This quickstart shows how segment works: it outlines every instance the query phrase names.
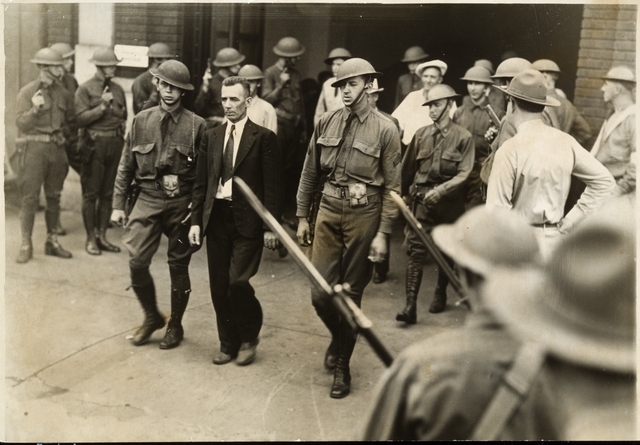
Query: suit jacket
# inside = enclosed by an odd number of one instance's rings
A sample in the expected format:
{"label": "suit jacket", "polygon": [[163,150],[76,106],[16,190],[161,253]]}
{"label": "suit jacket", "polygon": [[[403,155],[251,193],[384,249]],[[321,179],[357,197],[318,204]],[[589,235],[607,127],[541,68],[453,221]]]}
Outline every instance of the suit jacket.
{"label": "suit jacket", "polygon": [[[248,118],[240,142],[232,176],[243,179],[273,216],[279,219],[282,209],[282,163],[275,133],[254,123]],[[202,236],[205,235],[222,172],[224,141],[226,124],[206,130],[198,151],[196,179],[192,195],[192,225],[200,225]],[[234,182],[232,188],[233,213],[236,226],[242,236],[250,238],[261,237],[264,230],[269,230],[241,193]]]}

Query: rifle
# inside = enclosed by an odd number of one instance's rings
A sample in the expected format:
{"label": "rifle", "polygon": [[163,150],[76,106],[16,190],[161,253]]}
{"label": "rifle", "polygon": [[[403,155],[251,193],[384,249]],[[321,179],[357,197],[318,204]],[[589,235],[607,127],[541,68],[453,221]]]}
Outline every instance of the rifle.
{"label": "rifle", "polygon": [[383,363],[388,367],[393,362],[393,357],[373,330],[372,323],[361,310],[345,292],[349,290],[349,283],[338,284],[332,288],[304,254],[283,228],[264,206],[245,182],[237,177],[233,177],[234,181],[251,206],[271,230],[277,234],[279,240],[285,247],[297,264],[318,290],[322,291],[353,329],[363,335]]}
{"label": "rifle", "polygon": [[134,181],[129,185],[126,190],[126,197],[124,210],[125,214],[125,224],[126,224],[131,213],[134,207],[139,195],[141,190],[141,186]]}
{"label": "rifle", "polygon": [[501,121],[500,120],[495,112],[492,108],[490,104],[487,104],[484,108],[485,110],[488,114],[492,122],[496,127],[496,128],[500,128]]}
{"label": "rifle", "polygon": [[427,248],[434,258],[439,267],[442,269],[449,279],[450,283],[456,292],[461,298],[456,304],[456,306],[468,301],[463,288],[455,272],[446,261],[443,255],[430,236],[424,229],[422,225],[416,218],[400,196],[396,192],[391,191],[392,198],[403,214],[407,222],[418,236],[422,242]]}

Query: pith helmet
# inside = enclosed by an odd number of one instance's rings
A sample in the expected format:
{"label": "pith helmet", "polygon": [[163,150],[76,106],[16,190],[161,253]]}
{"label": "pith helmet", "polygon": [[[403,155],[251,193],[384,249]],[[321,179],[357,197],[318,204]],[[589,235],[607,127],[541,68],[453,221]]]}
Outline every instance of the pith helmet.
{"label": "pith helmet", "polygon": [[353,57],[352,56],[350,52],[344,48],[335,48],[330,52],[328,56],[323,63],[327,64],[331,64],[334,59],[338,59],[338,58],[346,60],[347,60]]}
{"label": "pith helmet", "polygon": [[372,88],[366,92],[369,94],[378,93],[385,90],[383,89],[385,88],[380,88],[377,79],[374,79],[372,83]]}
{"label": "pith helmet", "polygon": [[620,65],[610,69],[606,76],[602,78],[606,80],[618,81],[622,81],[636,83],[636,77],[634,71],[629,67],[624,65]]}
{"label": "pith helmet", "polygon": [[636,255],[635,202],[625,196],[604,205],[599,212],[589,216],[558,244],[547,264],[542,267],[495,270],[489,277],[485,294],[488,306],[521,338],[535,341],[546,347],[550,354],[576,364],[609,372],[636,372],[635,324],[636,318]]}
{"label": "pith helmet", "polygon": [[444,62],[440,60],[431,60],[433,61],[428,61],[421,64],[417,66],[415,71],[416,75],[421,76],[424,71],[425,70],[430,67],[434,67],[439,69],[441,71],[441,75],[444,76],[448,69],[448,65]]}
{"label": "pith helmet", "polygon": [[533,62],[532,65],[533,68],[541,72],[548,72],[561,73],[559,66],[553,61],[549,59],[540,59]]}
{"label": "pith helmet", "polygon": [[116,66],[122,59],[118,59],[112,48],[96,48],[92,58],[88,61],[97,66]]}
{"label": "pith helmet", "polygon": [[408,63],[419,62],[425,60],[429,55],[419,46],[412,46],[405,51],[404,56],[401,62]]}
{"label": "pith helmet", "polygon": [[50,46],[50,48],[60,53],[64,60],[65,59],[70,57],[75,53],[75,49],[71,47],[72,46],[67,43],[55,43]]}
{"label": "pith helmet", "polygon": [[231,67],[241,63],[245,58],[239,51],[234,48],[229,47],[219,50],[214,61],[212,62],[214,66],[219,67]]}
{"label": "pith helmet", "polygon": [[491,78],[491,74],[485,67],[481,66],[475,66],[469,69],[468,69],[464,77],[460,79],[469,82],[477,82],[489,84],[494,84]]}
{"label": "pith helmet", "polygon": [[497,68],[496,73],[492,77],[493,79],[502,78],[513,78],[517,74],[526,69],[532,68],[532,64],[528,60],[521,58],[517,57],[513,57],[503,61]]}
{"label": "pith helmet", "polygon": [[427,101],[422,106],[427,106],[433,102],[443,99],[448,99],[453,98],[459,96],[452,87],[444,84],[439,84],[432,87],[427,94]]}
{"label": "pith helmet", "polygon": [[148,49],[148,54],[146,55],[150,58],[155,58],[166,59],[177,58],[177,55],[171,51],[170,47],[165,43],[157,42],[150,45]]}
{"label": "pith helmet", "polygon": [[441,225],[434,228],[432,234],[434,241],[442,250],[446,254],[459,264],[483,276],[487,276],[494,267],[521,267],[541,260],[538,243],[533,229],[524,218],[517,213],[503,208],[489,208],[485,206],[479,206],[468,211],[453,224]]}
{"label": "pith helmet", "polygon": [[59,66],[63,65],[63,59],[62,55],[58,52],[50,48],[44,48],[37,51],[34,57],[30,62],[35,64],[46,65],[55,65]]}
{"label": "pith helmet", "polygon": [[547,96],[547,85],[544,77],[541,72],[531,68],[523,71],[515,76],[511,81],[507,89],[503,90],[510,96],[535,104],[549,106],[559,106],[560,104],[556,99]]}
{"label": "pith helmet", "polygon": [[254,65],[248,64],[242,67],[239,71],[237,75],[239,77],[243,77],[248,80],[257,80],[264,79],[263,73],[260,68]]}
{"label": "pith helmet", "polygon": [[376,71],[369,62],[361,58],[351,58],[343,63],[338,70],[336,80],[332,83],[331,87],[338,87],[347,79],[359,76],[368,76],[366,75],[378,76],[382,74],[382,73]]}
{"label": "pith helmet", "polygon": [[491,61],[487,59],[480,59],[475,61],[474,66],[481,66],[485,68],[493,75],[495,71],[493,65]]}
{"label": "pith helmet", "polygon": [[169,60],[164,62],[156,69],[151,69],[150,72],[153,76],[183,90],[194,90],[194,86],[190,84],[190,73],[187,67],[183,63],[176,60]]}
{"label": "pith helmet", "polygon": [[281,57],[296,57],[302,55],[305,51],[305,47],[296,39],[292,37],[285,37],[280,39],[276,46],[274,46],[273,51],[275,54]]}

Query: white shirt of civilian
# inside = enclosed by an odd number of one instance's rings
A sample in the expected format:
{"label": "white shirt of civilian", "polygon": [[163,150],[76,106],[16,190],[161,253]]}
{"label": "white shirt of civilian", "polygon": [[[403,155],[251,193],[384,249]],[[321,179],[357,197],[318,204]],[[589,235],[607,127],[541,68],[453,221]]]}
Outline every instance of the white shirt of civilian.
{"label": "white shirt of civilian", "polygon": [[[586,215],[598,208],[614,189],[615,182],[610,172],[571,136],[557,129],[545,125],[540,118],[520,124],[514,137],[505,142],[496,153],[491,174],[489,178],[486,205],[517,210],[531,224],[559,224],[559,232],[565,233]],[[575,205],[563,219],[565,202],[569,193],[572,175],[586,183],[586,188]]]}
{"label": "white shirt of civilian", "polygon": [[[251,104],[247,109],[247,116],[251,121],[260,126],[267,128],[277,134],[277,115],[274,107],[270,103],[256,96],[252,98]],[[225,116],[223,123],[224,125],[227,121]]]}
{"label": "white shirt of civilian", "polygon": [[[226,148],[229,138],[232,125],[235,125],[234,134],[233,161],[234,167],[240,142],[248,116],[246,116],[242,119],[234,124],[227,120],[227,126],[223,146],[223,161],[224,159],[224,151]],[[232,200],[232,179],[228,180],[223,186],[222,179],[220,179],[215,199],[223,199]]]}
{"label": "white shirt of civilian", "polygon": [[[424,90],[420,89],[421,90],[410,92],[392,114],[399,122],[402,133],[402,143],[408,145],[419,128],[433,124],[432,120],[429,116],[429,111],[430,107],[423,105],[426,101]],[[451,119],[454,116],[457,106],[454,100],[449,115]]]}
{"label": "white shirt of civilian", "polygon": [[344,105],[341,92],[339,88],[332,87],[331,84],[337,80],[336,76],[327,80],[323,83],[320,95],[317,104],[314,116],[314,126],[316,125],[324,113],[337,110],[343,107]]}

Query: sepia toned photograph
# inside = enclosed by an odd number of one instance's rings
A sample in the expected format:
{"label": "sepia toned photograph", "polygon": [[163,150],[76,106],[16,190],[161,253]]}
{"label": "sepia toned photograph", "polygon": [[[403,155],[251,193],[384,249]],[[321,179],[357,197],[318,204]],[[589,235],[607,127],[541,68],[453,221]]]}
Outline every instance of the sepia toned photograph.
{"label": "sepia toned photograph", "polygon": [[496,3],[212,2],[46,3],[2,1],[4,38],[4,343],[3,442],[375,441],[402,440],[638,440],[636,316],[636,54],[638,7],[634,2]]}

